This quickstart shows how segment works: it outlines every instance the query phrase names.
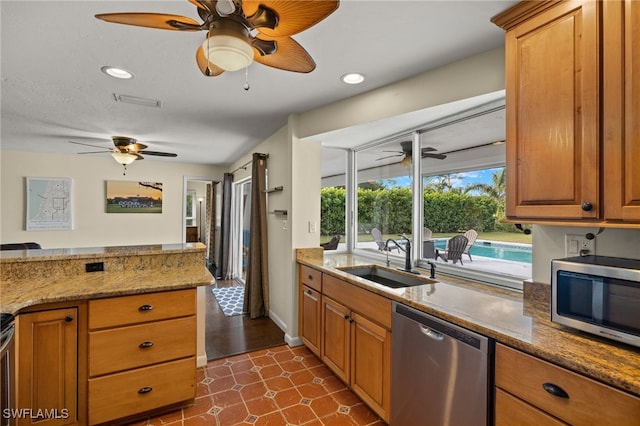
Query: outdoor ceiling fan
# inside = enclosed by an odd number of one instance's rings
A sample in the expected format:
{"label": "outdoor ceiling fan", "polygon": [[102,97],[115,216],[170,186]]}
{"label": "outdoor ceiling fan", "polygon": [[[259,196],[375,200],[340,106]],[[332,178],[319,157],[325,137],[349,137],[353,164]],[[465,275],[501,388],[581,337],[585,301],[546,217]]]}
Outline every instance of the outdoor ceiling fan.
{"label": "outdoor ceiling fan", "polygon": [[80,152],[80,154],[110,153],[116,161],[124,166],[124,170],[123,175],[126,175],[126,167],[134,161],[145,159],[141,154],[166,157],[177,157],[177,154],[173,153],[147,150],[147,145],[142,144],[133,138],[125,136],[113,136],[112,140],[115,148],[107,148],[102,146],[89,144],[81,142],[69,141],[69,143],[103,149],[99,151]]}
{"label": "outdoor ceiling fan", "polygon": [[188,0],[195,6],[202,23],[184,16],[158,13],[108,13],[94,15],[99,19],[108,22],[160,29],[191,32],[198,31],[207,31],[207,36],[203,44],[196,50],[196,61],[199,68],[205,76],[217,76],[226,71],[234,71],[248,67],[254,61],[271,67],[294,72],[307,73],[315,70],[316,64],[306,50],[289,36],[302,32],[321,21],[335,11],[339,5],[339,0]]}
{"label": "outdoor ceiling fan", "polygon": [[[399,163],[403,166],[409,165],[411,163],[412,155],[412,141],[404,141],[400,143],[401,151],[387,150],[381,152],[395,153],[394,154],[381,157],[376,159],[377,161],[389,158],[398,157],[402,157]],[[436,149],[432,147],[426,147],[421,149],[421,158],[432,158],[442,160],[448,157],[444,154],[434,153]]]}

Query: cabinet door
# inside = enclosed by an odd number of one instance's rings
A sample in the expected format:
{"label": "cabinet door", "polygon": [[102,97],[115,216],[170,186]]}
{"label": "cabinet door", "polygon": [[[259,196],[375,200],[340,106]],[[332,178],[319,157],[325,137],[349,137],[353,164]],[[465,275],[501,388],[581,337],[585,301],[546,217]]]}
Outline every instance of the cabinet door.
{"label": "cabinet door", "polygon": [[[507,217],[514,218],[596,219],[600,217],[599,170],[599,117],[598,2],[573,0],[560,3],[508,30],[505,41],[506,53],[507,190]],[[591,207],[582,208],[583,203],[589,203]]]}
{"label": "cabinet door", "polygon": [[346,383],[349,383],[350,373],[350,313],[349,309],[327,297],[322,296],[322,308],[323,326],[322,331],[323,341],[321,358],[334,372],[340,378]]}
{"label": "cabinet door", "polygon": [[555,418],[500,389],[496,387],[495,394],[495,416],[494,426],[510,426],[514,425],[523,426],[539,426],[543,425],[556,426],[568,425]]}
{"label": "cabinet door", "polygon": [[300,286],[299,306],[300,312],[299,317],[300,337],[304,344],[313,352],[320,357],[321,353],[320,351],[321,333],[321,294],[318,292],[304,285]]}
{"label": "cabinet door", "polygon": [[364,317],[356,313],[352,313],[353,320],[351,334],[351,349],[352,359],[351,386],[355,393],[385,420],[389,422],[391,366],[391,335],[390,331],[376,324]]}
{"label": "cabinet door", "polygon": [[17,421],[18,425],[42,424],[47,425],[69,425],[77,423],[78,361],[78,308],[66,308],[18,315],[16,345],[17,349],[16,368],[18,372],[17,395],[16,407],[23,409],[32,409],[32,416],[41,411],[46,418],[22,418]]}
{"label": "cabinet door", "polygon": [[640,106],[640,2],[628,0],[603,2],[604,35],[603,59],[604,145],[604,178],[605,218],[611,220],[640,221],[640,140]]}

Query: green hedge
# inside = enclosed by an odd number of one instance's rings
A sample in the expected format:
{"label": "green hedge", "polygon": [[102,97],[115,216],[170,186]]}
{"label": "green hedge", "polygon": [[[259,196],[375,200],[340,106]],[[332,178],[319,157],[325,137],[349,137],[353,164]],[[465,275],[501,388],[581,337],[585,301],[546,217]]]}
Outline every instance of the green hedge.
{"label": "green hedge", "polygon": [[[496,225],[495,217],[497,206],[496,200],[486,196],[476,196],[451,192],[430,192],[424,191],[424,210],[425,226],[436,232],[455,232],[459,230],[474,229],[478,231],[492,231]],[[360,226],[359,232],[368,233],[373,226],[379,228],[383,234],[392,234],[411,233],[411,213],[412,201],[411,190],[407,188],[377,189],[366,189],[358,188],[358,222]],[[322,235],[345,234],[345,206],[346,190],[342,188],[329,187],[321,189],[321,226],[320,230]]]}

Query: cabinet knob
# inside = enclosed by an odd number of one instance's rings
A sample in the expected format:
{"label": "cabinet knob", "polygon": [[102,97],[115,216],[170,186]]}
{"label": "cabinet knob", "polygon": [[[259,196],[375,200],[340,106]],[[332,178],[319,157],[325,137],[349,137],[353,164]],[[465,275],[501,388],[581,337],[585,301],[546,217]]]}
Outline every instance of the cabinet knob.
{"label": "cabinet knob", "polygon": [[74,317],[70,315],[69,315],[65,317],[65,321],[68,322],[72,322],[74,319]]}
{"label": "cabinet knob", "polygon": [[549,393],[555,396],[562,398],[569,398],[569,396],[567,392],[559,386],[552,383],[547,382],[542,385],[543,389]]}
{"label": "cabinet knob", "polygon": [[145,394],[151,392],[153,390],[152,387],[146,386],[141,388],[138,391],[139,394]]}
{"label": "cabinet knob", "polygon": [[312,291],[310,290],[306,290],[305,293],[310,296],[312,295]]}
{"label": "cabinet knob", "polygon": [[150,311],[154,308],[152,307],[154,306],[146,304],[141,306],[137,309],[141,312],[145,312]]}
{"label": "cabinet knob", "polygon": [[581,206],[582,210],[586,212],[591,211],[593,207],[592,203],[591,203],[587,201],[583,202]]}
{"label": "cabinet knob", "polygon": [[308,275],[308,279],[311,280],[313,279],[313,276],[312,275]]}
{"label": "cabinet knob", "polygon": [[139,348],[143,349],[152,347],[153,346],[153,342],[149,341],[146,341],[139,344]]}
{"label": "cabinet knob", "polygon": [[346,320],[350,319],[349,315],[348,314],[344,314],[344,319]]}

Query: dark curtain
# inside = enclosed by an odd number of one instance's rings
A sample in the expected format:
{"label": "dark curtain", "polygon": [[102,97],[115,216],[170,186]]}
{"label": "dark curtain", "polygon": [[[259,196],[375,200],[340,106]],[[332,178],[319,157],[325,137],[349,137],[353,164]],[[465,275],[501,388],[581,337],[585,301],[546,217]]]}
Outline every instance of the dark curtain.
{"label": "dark curtain", "polygon": [[247,312],[252,319],[268,315],[269,309],[269,281],[268,258],[267,231],[266,190],[266,154],[253,153],[252,165],[251,210],[249,248],[243,311]]}
{"label": "dark curtain", "polygon": [[216,194],[217,182],[207,184],[206,189],[205,230],[205,243],[207,246],[207,266],[215,277],[217,267],[215,262],[216,256],[216,207]]}
{"label": "dark curtain", "polygon": [[229,271],[229,259],[231,243],[231,216],[232,202],[231,197],[232,191],[233,177],[233,173],[225,173],[223,181],[222,205],[220,235],[218,272],[216,277],[222,279],[227,279],[231,271]]}

